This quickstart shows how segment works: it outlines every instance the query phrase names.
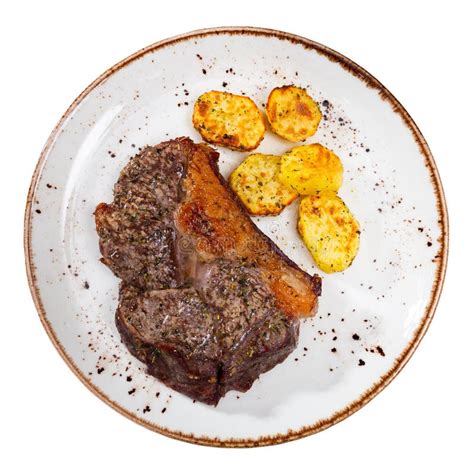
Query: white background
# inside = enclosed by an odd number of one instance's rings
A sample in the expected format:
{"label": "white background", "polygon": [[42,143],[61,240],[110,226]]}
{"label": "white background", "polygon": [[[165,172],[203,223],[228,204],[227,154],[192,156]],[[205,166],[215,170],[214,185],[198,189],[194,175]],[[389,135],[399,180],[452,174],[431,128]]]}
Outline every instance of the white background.
{"label": "white background", "polygon": [[[0,365],[0,471],[5,472],[158,472],[179,470],[197,472],[337,472],[446,472],[473,472],[473,371],[474,320],[472,278],[474,263],[474,216],[472,205],[474,162],[473,144],[474,124],[473,27],[467,1],[431,2],[306,1],[201,1],[191,2],[97,1],[56,2],[44,0],[35,2],[2,2],[0,9],[0,132],[2,137],[0,286],[3,318]],[[243,450],[200,447],[176,441],[148,431],[119,415],[94,396],[76,378],[55,351],[39,321],[27,288],[22,247],[23,214],[29,182],[41,148],[58,119],[77,95],[105,69],[144,46],[164,38],[198,28],[230,25],[264,26],[296,33],[330,46],[363,66],[392,91],[419,125],[435,156],[445,189],[450,217],[450,255],[444,291],[434,321],[415,355],[394,382],[361,411],[323,433],[279,446]]]}

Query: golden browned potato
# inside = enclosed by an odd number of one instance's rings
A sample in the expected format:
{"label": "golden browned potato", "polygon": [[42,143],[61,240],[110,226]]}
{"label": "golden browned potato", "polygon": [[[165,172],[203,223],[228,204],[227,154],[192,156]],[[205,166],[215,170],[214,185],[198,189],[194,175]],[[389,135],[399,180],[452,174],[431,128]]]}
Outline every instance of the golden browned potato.
{"label": "golden browned potato", "polygon": [[296,147],[282,155],[280,171],[278,178],[282,184],[290,187],[300,194],[313,194],[319,191],[338,191],[342,183],[343,175],[343,166],[341,161],[337,155],[330,150],[319,144],[312,144]]}
{"label": "golden browned potato", "polygon": [[343,201],[335,192],[326,191],[302,198],[300,203],[298,221],[298,230],[304,242],[311,254],[317,266],[326,273],[339,272],[349,268],[358,251],[360,231],[358,223]]}
{"label": "golden browned potato", "polygon": [[229,182],[230,186],[240,199],[250,214],[255,215],[277,215],[297,197],[297,193],[279,182],[277,178],[280,164],[280,156],[257,154],[249,155],[230,175]]}
{"label": "golden browned potato", "polygon": [[273,131],[280,136],[290,141],[295,142],[304,140],[313,135],[317,129],[321,119],[321,113],[318,105],[306,91],[307,90],[291,85],[273,89],[268,98],[266,108],[268,120]]}
{"label": "golden browned potato", "polygon": [[201,95],[195,103],[192,120],[194,126],[205,141],[236,150],[252,150],[256,148],[264,137],[265,127],[263,115],[252,100],[247,97],[219,91],[210,91]]}

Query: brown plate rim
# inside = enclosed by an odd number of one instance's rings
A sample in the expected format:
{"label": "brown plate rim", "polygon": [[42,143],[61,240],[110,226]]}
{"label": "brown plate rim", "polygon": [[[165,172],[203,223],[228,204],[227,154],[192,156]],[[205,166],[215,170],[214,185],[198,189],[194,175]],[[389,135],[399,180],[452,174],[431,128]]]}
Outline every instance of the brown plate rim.
{"label": "brown plate rim", "polygon": [[[111,407],[128,418],[149,429],[172,438],[201,445],[224,447],[250,447],[272,445],[294,440],[319,432],[336,424],[360,409],[385,388],[396,376],[409,360],[429,327],[437,306],[445,278],[448,254],[448,213],[443,188],[435,162],[427,143],[414,121],[400,103],[382,84],[363,68],[343,55],[321,44],[300,36],[277,30],[255,27],[220,27],[197,30],[160,41],[138,51],[110,68],[89,85],[74,101],[61,118],[51,133],[42,151],[34,172],[27,197],[24,222],[24,247],[27,276],[30,289],[40,319],[53,344],[69,367],[88,389]],[[89,381],[73,362],[60,342],[47,318],[36,282],[35,270],[32,258],[31,238],[32,210],[37,183],[40,176],[43,164],[60,129],[75,109],[90,92],[118,70],[149,53],[166,46],[204,36],[225,35],[249,35],[271,37],[303,45],[306,48],[314,50],[328,59],[337,63],[368,86],[377,90],[382,99],[388,101],[395,113],[400,116],[411,133],[425,159],[425,165],[429,170],[436,198],[439,217],[438,223],[441,231],[440,242],[441,249],[437,259],[437,267],[430,300],[423,317],[414,335],[393,365],[374,385],[355,401],[329,418],[304,427],[296,431],[290,430],[285,433],[255,438],[228,438],[224,439],[196,436],[178,431],[169,430],[158,425],[141,419],[110,399],[97,387]]]}

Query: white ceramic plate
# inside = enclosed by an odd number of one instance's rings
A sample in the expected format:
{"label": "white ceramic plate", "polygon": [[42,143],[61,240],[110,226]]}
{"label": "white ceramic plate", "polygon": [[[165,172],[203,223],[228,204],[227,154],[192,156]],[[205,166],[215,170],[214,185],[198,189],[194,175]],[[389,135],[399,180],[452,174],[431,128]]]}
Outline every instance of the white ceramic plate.
{"label": "white ceramic plate", "polygon": [[[155,431],[184,440],[210,445],[251,446],[283,442],[325,429],[359,409],[388,384],[408,360],[427,329],[440,294],[447,258],[447,215],[440,181],[428,146],[407,112],[377,80],[351,61],[324,46],[290,34],[254,28],[227,28],[194,32],[151,45],[113,67],[91,84],[70,107],[48,140],[34,175],[26,209],[25,244],[28,276],[38,312],[53,343],[76,375],[99,397],[122,414]],[[273,87],[291,83],[305,87],[321,104],[324,117],[318,133],[307,142],[320,142],[340,154],[346,172],[341,195],[362,224],[361,247],[354,264],[344,273],[323,275],[323,291],[318,316],[302,322],[299,345],[286,361],[261,377],[247,393],[229,392],[216,408],[197,403],[170,389],[145,373],[144,366],[128,353],[114,326],[118,281],[99,260],[98,240],[92,214],[97,203],[112,199],[112,187],[126,161],[142,146],[185,135],[201,140],[191,123],[192,105],[202,92],[215,88],[248,95],[262,105]],[[296,207],[294,203],[279,216],[256,219],[258,226],[273,239],[289,257],[310,273],[317,271],[295,230]],[[293,146],[268,132],[257,151],[277,154]],[[244,154],[220,148],[220,170],[225,176],[240,162]]]}

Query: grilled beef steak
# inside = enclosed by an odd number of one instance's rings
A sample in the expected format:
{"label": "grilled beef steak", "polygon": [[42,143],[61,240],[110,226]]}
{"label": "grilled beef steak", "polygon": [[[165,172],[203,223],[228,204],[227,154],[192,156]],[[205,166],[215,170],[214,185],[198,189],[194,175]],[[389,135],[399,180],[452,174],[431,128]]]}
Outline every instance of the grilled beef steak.
{"label": "grilled beef steak", "polygon": [[122,171],[114,190],[114,201],[110,204],[98,204],[95,215],[103,262],[121,279],[119,304],[116,314],[116,324],[123,340],[133,355],[146,364],[149,372],[174,389],[202,402],[215,405],[228,390],[247,391],[259,375],[283,361],[294,348],[298,340],[299,318],[315,314],[320,288],[320,277],[311,277],[296,266],[254,225],[220,175],[217,166],[218,153],[205,145],[197,145],[187,138],[179,138],[144,150],[133,158]]}

